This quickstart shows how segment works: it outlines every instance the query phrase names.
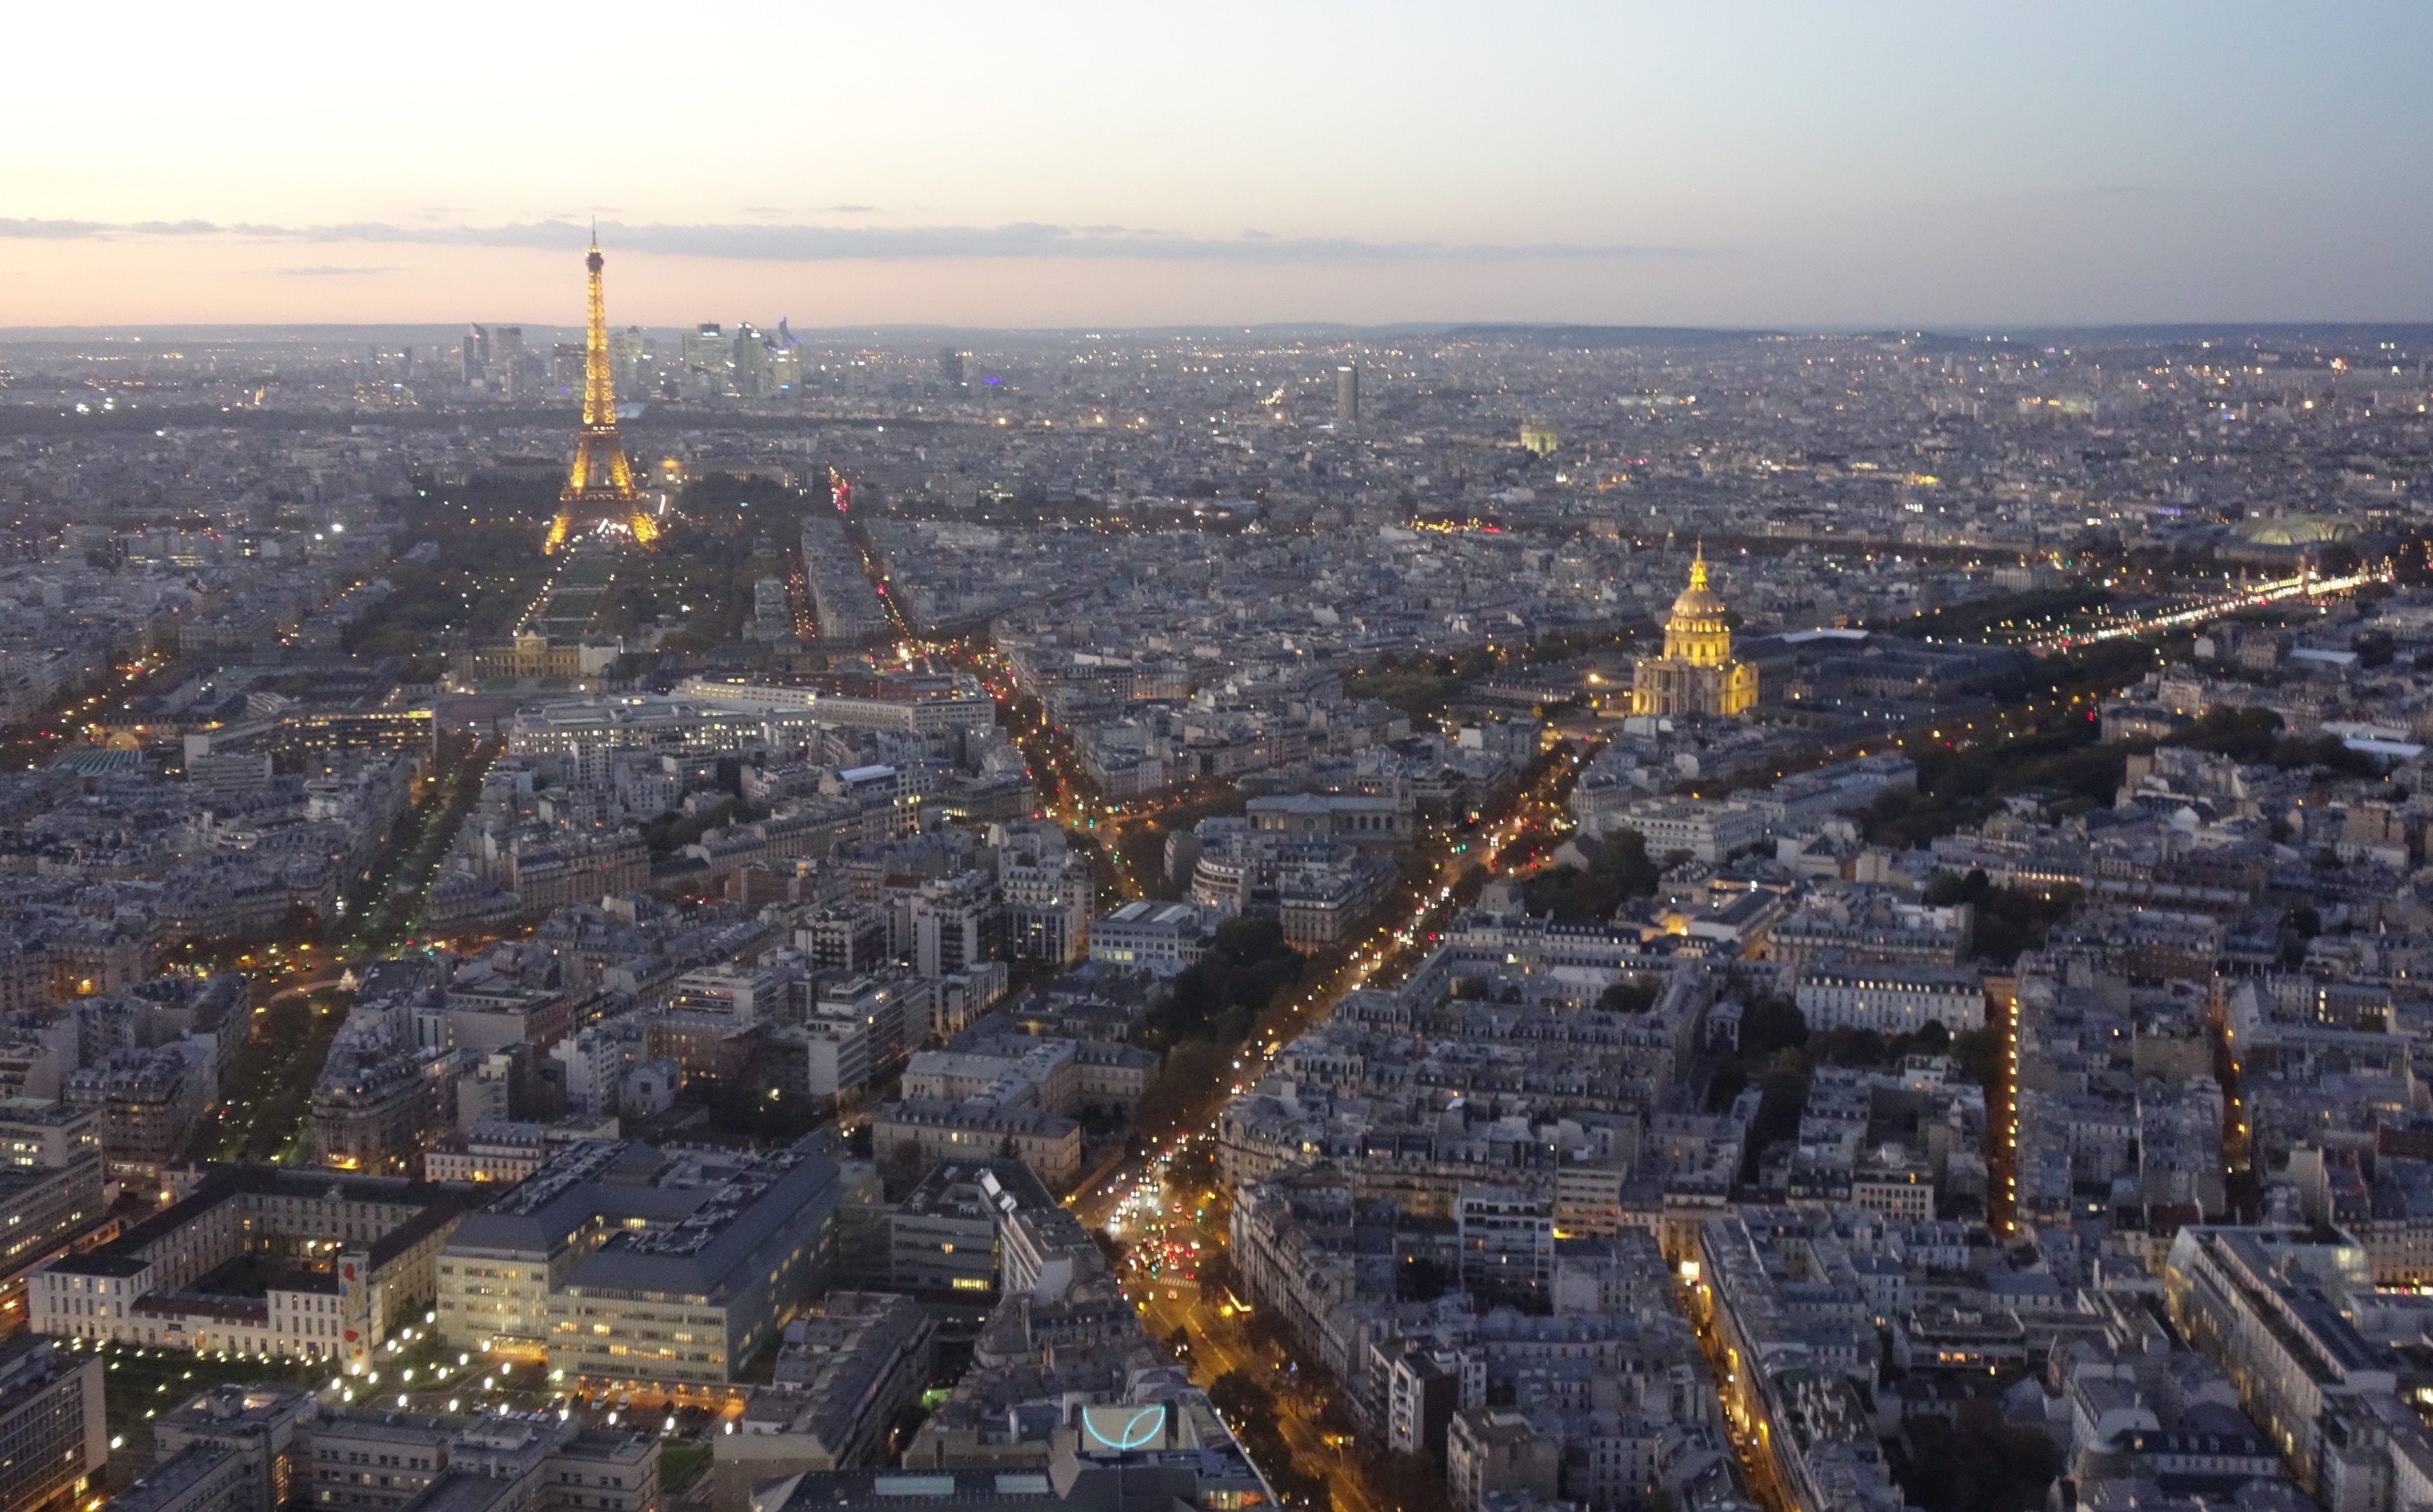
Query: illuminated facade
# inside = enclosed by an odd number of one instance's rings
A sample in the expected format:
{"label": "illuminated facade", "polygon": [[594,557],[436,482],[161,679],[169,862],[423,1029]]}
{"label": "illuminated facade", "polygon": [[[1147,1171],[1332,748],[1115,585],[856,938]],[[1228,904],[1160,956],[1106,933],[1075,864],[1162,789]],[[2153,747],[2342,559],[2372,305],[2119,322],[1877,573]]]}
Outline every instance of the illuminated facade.
{"label": "illuminated facade", "polygon": [[648,545],[657,535],[657,523],[638,507],[638,496],[617,429],[610,345],[605,317],[603,286],[604,259],[595,237],[587,256],[588,285],[584,412],[576,454],[561,495],[561,507],[551,526],[544,550],[555,552],[577,524],[604,518],[626,524],[637,541]]}
{"label": "illuminated facade", "polygon": [[1633,714],[1737,716],[1757,703],[1758,674],[1756,667],[1736,661],[1731,654],[1731,634],[1725,604],[1710,589],[1702,547],[1692,564],[1688,587],[1676,599],[1666,623],[1662,655],[1636,659],[1631,705]]}

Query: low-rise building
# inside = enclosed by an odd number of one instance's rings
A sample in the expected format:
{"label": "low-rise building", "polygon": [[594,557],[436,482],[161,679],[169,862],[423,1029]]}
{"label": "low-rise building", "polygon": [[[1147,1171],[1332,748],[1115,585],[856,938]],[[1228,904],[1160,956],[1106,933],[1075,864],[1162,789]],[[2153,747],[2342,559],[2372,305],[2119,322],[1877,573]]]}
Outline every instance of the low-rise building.
{"label": "low-rise building", "polygon": [[1713,862],[1765,841],[1766,819],[1754,806],[1737,801],[1664,797],[1632,801],[1616,818],[1611,827],[1633,830],[1641,834],[1648,856],[1659,859],[1681,852],[1699,861]]}
{"label": "low-rise building", "polygon": [[484,1122],[460,1135],[441,1136],[425,1154],[426,1177],[435,1182],[516,1183],[534,1174],[548,1157],[548,1142],[541,1124]]}
{"label": "low-rise building", "polygon": [[1213,912],[1189,903],[1165,903],[1135,899],[1093,922],[1090,930],[1090,960],[1124,968],[1147,970],[1161,977],[1175,976],[1197,962],[1205,952],[1215,930]]}
{"label": "low-rise building", "polygon": [[1811,1029],[1844,1027],[1890,1034],[1918,1031],[1929,1022],[1938,1022],[1952,1032],[1984,1027],[1984,989],[1979,973],[1963,969],[1823,961],[1803,969],[1796,978],[1795,1000]]}
{"label": "low-rise building", "polygon": [[2365,1340],[2339,1309],[2348,1291],[2372,1291],[2370,1263],[2363,1249],[2339,1231],[2189,1225],[2173,1238],[2163,1272],[2163,1293],[2172,1320],[2192,1347],[2211,1359],[2236,1385],[2241,1406],[2269,1440],[2280,1446],[2296,1482],[2320,1495],[2345,1443],[2326,1436],[2343,1408],[2356,1406],[2359,1397],[2393,1391],[2406,1366],[2394,1351]]}
{"label": "low-rise building", "polygon": [[466,1217],[438,1259],[436,1329],[449,1344],[545,1360],[568,1381],[694,1392],[723,1386],[805,1296],[826,1248],[844,1185],[837,1164],[805,1145],[751,1157],[700,1153],[674,1159],[638,1143],[593,1141],[571,1145],[527,1181]]}
{"label": "low-rise building", "polygon": [[903,1290],[989,1294],[995,1289],[998,1271],[999,1196],[1010,1188],[1037,1187],[1037,1178],[1017,1162],[961,1162],[938,1163],[889,1215],[890,1283]]}
{"label": "low-rise building", "polygon": [[873,1120],[875,1146],[882,1157],[902,1147],[912,1147],[924,1161],[972,1160],[1009,1151],[1053,1189],[1066,1188],[1080,1176],[1081,1164],[1080,1126],[1069,1117],[1028,1107],[1000,1107],[983,1102],[966,1104],[910,1099],[880,1106]]}
{"label": "low-rise building", "polygon": [[94,1249],[51,1259],[27,1279],[28,1321],[35,1333],[155,1348],[309,1358],[358,1369],[399,1325],[430,1306],[437,1254],[463,1214],[463,1198],[445,1189],[393,1180],[345,1178],[264,1166],[213,1167],[188,1194]]}
{"label": "low-rise building", "polygon": [[1447,1488],[1455,1504],[1465,1512],[1482,1512],[1490,1497],[1516,1492],[1551,1501],[1558,1491],[1561,1467],[1561,1445],[1539,1436],[1521,1413],[1477,1408],[1455,1413],[1449,1425],[1445,1455]]}
{"label": "low-rise building", "polygon": [[660,1440],[653,1434],[584,1428],[548,1413],[514,1413],[468,1418],[321,1404],[309,1393],[278,1386],[221,1385],[164,1410],[153,1424],[155,1460],[149,1472],[111,1499],[136,1512],[279,1512],[282,1506],[306,1505],[355,1512],[657,1512]]}
{"label": "low-rise building", "polygon": [[936,1324],[920,1305],[904,1296],[840,1290],[787,1327],[769,1387],[754,1390],[734,1432],[715,1437],[711,1504],[716,1512],[748,1512],[753,1487],[788,1475],[879,1463],[897,1416],[927,1385]]}

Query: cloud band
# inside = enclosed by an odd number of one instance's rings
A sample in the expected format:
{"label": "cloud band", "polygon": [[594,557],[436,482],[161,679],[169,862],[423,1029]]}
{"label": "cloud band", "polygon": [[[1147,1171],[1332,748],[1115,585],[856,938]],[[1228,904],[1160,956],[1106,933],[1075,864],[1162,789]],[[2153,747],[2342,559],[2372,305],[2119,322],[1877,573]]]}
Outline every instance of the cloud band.
{"label": "cloud band", "polygon": [[[1250,231],[1237,238],[1200,238],[1114,226],[1073,227],[1028,222],[990,227],[837,227],[804,225],[638,224],[601,223],[602,240],[619,250],[705,259],[782,262],[975,259],[1102,259],[1256,263],[1500,262],[1696,257],[1706,249],[1682,246],[1545,243],[1507,245],[1365,241],[1348,238],[1285,238]],[[217,237],[313,244],[413,245],[579,250],[589,234],[588,226],[563,218],[488,227],[410,228],[379,223],[297,227],[193,220],[117,223],[0,217],[0,240],[110,240],[146,237]]]}

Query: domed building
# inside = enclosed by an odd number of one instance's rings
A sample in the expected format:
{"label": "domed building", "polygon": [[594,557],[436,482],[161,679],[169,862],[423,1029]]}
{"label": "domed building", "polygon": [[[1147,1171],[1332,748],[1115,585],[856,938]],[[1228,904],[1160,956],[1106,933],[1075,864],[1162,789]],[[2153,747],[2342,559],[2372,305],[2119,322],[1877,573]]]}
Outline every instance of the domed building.
{"label": "domed building", "polygon": [[1730,629],[1724,602],[1710,590],[1702,544],[1691,567],[1688,587],[1676,599],[1667,620],[1662,655],[1636,658],[1631,708],[1634,714],[1737,716],[1757,702],[1758,669],[1732,658]]}
{"label": "domed building", "polygon": [[2354,543],[2359,535],[2355,525],[2339,518],[2306,515],[2284,515],[2251,518],[2242,522],[2235,533],[2239,539],[2253,545],[2291,550],[2302,550],[2336,544]]}

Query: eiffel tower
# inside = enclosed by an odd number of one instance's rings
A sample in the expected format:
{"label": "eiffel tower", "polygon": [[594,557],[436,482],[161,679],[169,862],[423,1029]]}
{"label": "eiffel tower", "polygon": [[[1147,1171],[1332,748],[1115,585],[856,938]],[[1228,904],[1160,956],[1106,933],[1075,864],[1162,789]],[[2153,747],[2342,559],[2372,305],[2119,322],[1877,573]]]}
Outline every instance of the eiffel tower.
{"label": "eiffel tower", "polygon": [[657,522],[640,508],[629,464],[618,433],[603,288],[604,257],[598,245],[595,224],[587,255],[588,287],[584,411],[575,456],[560,498],[561,507],[551,525],[543,551],[555,552],[577,525],[606,518],[625,525],[637,542],[648,545],[658,535]]}

